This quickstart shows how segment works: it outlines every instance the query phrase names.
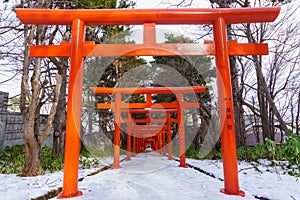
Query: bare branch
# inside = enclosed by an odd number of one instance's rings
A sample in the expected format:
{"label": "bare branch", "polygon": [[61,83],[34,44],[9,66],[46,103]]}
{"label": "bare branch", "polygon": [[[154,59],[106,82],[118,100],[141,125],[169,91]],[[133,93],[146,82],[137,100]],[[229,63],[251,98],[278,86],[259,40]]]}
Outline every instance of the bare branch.
{"label": "bare branch", "polygon": [[51,129],[54,118],[56,111],[57,106],[58,104],[58,100],[60,93],[61,85],[62,81],[62,77],[58,74],[57,73],[55,78],[56,80],[56,84],[54,92],[56,95],[54,96],[56,96],[51,108],[49,116],[47,122],[46,127],[42,134],[40,134],[39,141],[40,145],[41,144],[47,139],[51,132]]}

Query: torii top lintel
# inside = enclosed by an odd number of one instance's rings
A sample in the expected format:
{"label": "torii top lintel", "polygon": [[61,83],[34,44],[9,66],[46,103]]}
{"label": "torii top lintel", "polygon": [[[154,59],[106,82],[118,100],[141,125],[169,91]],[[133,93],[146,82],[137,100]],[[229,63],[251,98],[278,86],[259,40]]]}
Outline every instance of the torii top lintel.
{"label": "torii top lintel", "polygon": [[16,9],[17,14],[22,23],[27,24],[59,25],[71,25],[74,19],[81,19],[87,25],[135,25],[147,23],[164,24],[213,24],[217,18],[224,18],[227,24],[244,23],[273,22],[280,12],[280,7],[270,7],[268,8],[240,8],[230,9],[226,8],[212,9],[205,9],[201,8],[197,9],[131,9],[133,10],[125,9],[78,9],[74,10],[60,9],[52,10],[54,9]]}

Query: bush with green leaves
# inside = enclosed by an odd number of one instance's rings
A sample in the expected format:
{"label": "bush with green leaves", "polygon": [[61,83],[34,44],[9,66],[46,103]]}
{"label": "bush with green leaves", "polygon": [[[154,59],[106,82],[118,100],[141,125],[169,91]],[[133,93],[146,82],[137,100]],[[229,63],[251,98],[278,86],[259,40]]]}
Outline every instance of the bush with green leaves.
{"label": "bush with green leaves", "polygon": [[51,172],[58,171],[64,168],[64,162],[63,157],[58,156],[52,152],[52,148],[48,147],[49,146],[44,146],[43,148],[42,146],[41,161],[41,167],[45,170]]}
{"label": "bush with green leaves", "polygon": [[[0,152],[0,173],[3,174],[17,174],[21,172],[24,166],[25,160],[25,149],[24,145],[16,145],[12,147],[7,146],[4,150]],[[61,170],[63,167],[63,158],[56,155],[52,153],[52,149],[50,147],[44,146],[43,148],[42,146],[41,159],[41,166],[43,170],[52,172]]]}
{"label": "bush with green leaves", "polygon": [[23,145],[17,145],[13,147],[11,147],[7,146],[4,150],[0,152],[0,173],[3,174],[13,174],[20,173],[24,166],[24,164],[25,150]]}
{"label": "bush with green leaves", "polygon": [[[285,143],[283,144],[278,143],[267,138],[265,140],[265,144],[257,144],[253,146],[242,146],[237,149],[237,156],[239,160],[252,161],[258,161],[258,159],[266,159],[270,160],[273,166],[278,165],[285,170],[285,172],[300,179],[300,136],[290,133]],[[191,147],[189,147],[186,152],[186,157],[196,159],[222,159],[222,154],[221,149],[219,150],[214,149],[204,157],[201,157],[198,151]],[[289,163],[286,166],[286,160]]]}
{"label": "bush with green leaves", "polygon": [[288,172],[289,174],[297,177],[300,178],[300,135],[290,134],[284,146],[284,157],[289,163],[289,168]]}

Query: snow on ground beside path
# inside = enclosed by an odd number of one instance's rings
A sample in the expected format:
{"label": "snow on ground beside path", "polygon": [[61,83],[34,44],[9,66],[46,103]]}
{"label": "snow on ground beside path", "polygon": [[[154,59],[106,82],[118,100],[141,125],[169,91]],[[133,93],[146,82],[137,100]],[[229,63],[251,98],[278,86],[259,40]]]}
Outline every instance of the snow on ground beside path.
{"label": "snow on ground beside path", "polygon": [[[168,160],[167,157],[162,157],[161,155],[154,152],[140,154],[130,160],[132,161],[121,162],[122,168],[117,170],[108,170],[94,176],[86,177],[83,181],[79,183],[79,189],[83,192],[83,196],[74,199],[94,200],[98,199],[113,200],[119,199],[126,200],[150,200],[154,199],[159,200],[170,200],[201,199],[222,199],[226,200],[241,199],[240,197],[224,195],[218,191],[223,187],[223,183],[216,179],[212,178],[190,168],[182,168],[178,167],[178,162]],[[256,199],[248,195],[244,199]]]}
{"label": "snow on ground beside path", "polygon": [[[57,172],[53,173],[47,173],[44,175],[33,177],[20,177],[15,174],[8,175],[0,174],[0,200],[25,200],[38,197],[47,194],[48,191],[54,190],[60,187],[62,187],[63,183],[63,172]],[[78,179],[86,176],[94,171],[96,171],[98,168],[96,169],[80,169],[78,175]],[[99,168],[106,166],[112,163],[113,159],[112,156],[108,158],[102,159],[99,163]]]}
{"label": "snow on ground beside path", "polygon": [[[209,160],[199,160],[187,159],[187,163],[200,168],[216,176],[215,178],[205,175],[191,168],[182,168],[178,167],[178,162],[170,160],[154,152],[140,154],[128,161],[121,162],[122,169],[114,170],[110,169],[92,176],[86,176],[102,167],[113,163],[111,158],[102,160],[97,168],[85,170],[79,169],[79,178],[85,177],[78,184],[79,190],[83,191],[83,196],[74,198],[76,200],[94,200],[98,199],[109,200],[153,200],[176,200],[195,199],[200,200],[204,199],[223,200],[233,200],[238,199],[242,200],[255,199],[254,196],[267,198],[273,200],[300,200],[300,181],[296,182],[296,178],[288,175],[283,175],[281,170],[277,168],[278,174],[276,173],[273,167],[267,167],[263,165],[258,166],[259,171],[255,170],[251,163],[239,162],[239,180],[241,189],[246,192],[246,197],[228,196],[219,192],[220,188],[224,188],[224,182],[220,181],[219,178],[223,179],[223,169],[221,161]],[[19,177],[15,175],[0,175],[0,200],[19,200],[35,198],[45,194],[50,191],[62,186],[63,172],[58,172],[54,173],[48,173],[43,176],[33,177]]]}
{"label": "snow on ground beside path", "polygon": [[[257,166],[257,169],[255,169],[256,163],[252,164],[244,161],[238,162],[239,178],[239,182],[240,188],[246,192],[246,194],[250,194],[259,197],[263,197],[268,199],[277,200],[300,200],[300,180],[298,180],[294,177],[283,173],[279,166],[275,167],[267,165],[268,166],[264,165],[265,160],[261,160],[261,164]],[[200,168],[203,170],[212,174],[217,178],[224,179],[223,172],[223,163],[219,160],[199,160],[187,159],[187,163]]]}

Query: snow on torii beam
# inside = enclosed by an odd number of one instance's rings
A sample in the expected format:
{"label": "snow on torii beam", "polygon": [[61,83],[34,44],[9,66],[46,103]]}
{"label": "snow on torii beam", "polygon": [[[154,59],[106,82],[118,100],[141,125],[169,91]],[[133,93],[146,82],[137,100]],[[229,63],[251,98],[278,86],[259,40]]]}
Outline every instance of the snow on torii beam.
{"label": "snow on torii beam", "polygon": [[[243,192],[239,190],[237,167],[235,136],[230,73],[229,60],[229,55],[264,55],[268,53],[267,45],[261,44],[239,44],[235,42],[227,41],[226,28],[226,24],[271,22],[275,20],[281,10],[277,7],[273,8],[243,8],[203,9],[141,9],[123,10],[111,9],[94,10],[34,9],[16,9],[17,17],[25,24],[50,25],[72,25],[72,42],[54,46],[34,46],[30,48],[30,57],[70,57],[70,74],[68,90],[68,105],[66,131],[65,153],[64,182],[63,191],[60,197],[74,197],[82,194],[77,187],[79,150],[80,146],[80,131],[81,100],[83,69],[83,58],[87,56],[131,56],[146,55],[151,56],[162,55],[214,55],[216,60],[218,91],[219,111],[220,115],[222,148],[224,176],[224,193],[244,196]],[[155,31],[155,24],[164,24],[168,25],[177,24],[212,24],[214,33],[214,42],[210,42],[203,44],[156,44]],[[132,44],[128,46],[125,44],[96,45],[90,42],[85,42],[85,25],[144,25],[144,44]]]}

